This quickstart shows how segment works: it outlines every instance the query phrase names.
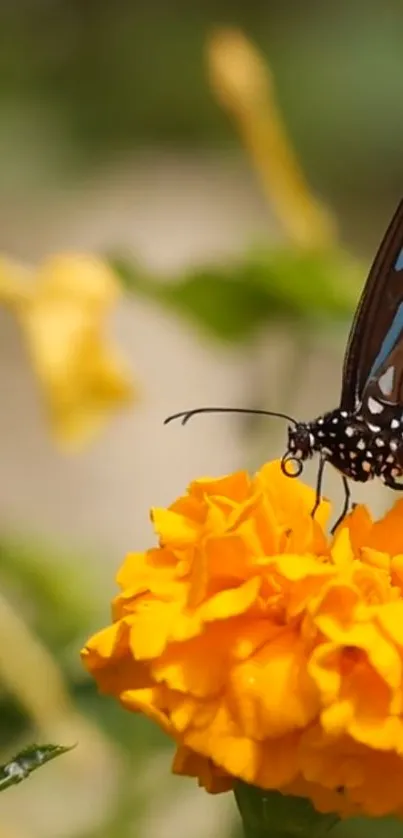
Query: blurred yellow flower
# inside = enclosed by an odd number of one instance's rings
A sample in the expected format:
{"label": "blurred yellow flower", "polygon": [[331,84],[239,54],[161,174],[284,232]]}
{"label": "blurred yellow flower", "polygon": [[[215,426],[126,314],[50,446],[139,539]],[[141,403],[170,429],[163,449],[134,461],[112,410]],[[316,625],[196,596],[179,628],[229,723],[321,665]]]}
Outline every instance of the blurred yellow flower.
{"label": "blurred yellow flower", "polygon": [[35,272],[6,258],[0,258],[0,302],[9,306],[21,324],[34,369],[42,388],[56,438],[64,447],[72,447],[85,442],[100,429],[111,411],[132,401],[135,394],[129,370],[118,352],[108,341],[105,332],[105,320],[120,295],[120,284],[111,269],[100,260],[88,255],[71,253],[51,256]]}
{"label": "blurred yellow flower", "polygon": [[235,122],[244,145],[255,168],[269,201],[288,235],[297,246],[312,248],[333,245],[336,235],[335,224],[329,212],[313,197],[295,154],[277,104],[272,74],[267,63],[255,47],[239,29],[221,28],[214,32],[207,44],[207,59],[209,76],[212,89],[222,107],[229,112]]}
{"label": "blurred yellow flower", "polygon": [[261,787],[309,797],[319,810],[378,815],[393,813],[403,816],[403,502],[399,502],[384,519],[374,524],[366,508],[357,506],[331,539],[324,533],[330,505],[323,500],[315,520],[310,517],[315,492],[300,482],[283,476],[278,462],[272,462],[251,477],[242,471],[223,478],[198,480],[168,509],[153,509],[152,518],[160,545],[145,552],[128,555],[117,577],[121,592],[113,602],[113,623],[90,639],[82,652],[83,661],[103,692],[115,696],[128,710],[144,712],[176,740],[175,772],[196,777],[211,793],[228,790],[236,777]]}

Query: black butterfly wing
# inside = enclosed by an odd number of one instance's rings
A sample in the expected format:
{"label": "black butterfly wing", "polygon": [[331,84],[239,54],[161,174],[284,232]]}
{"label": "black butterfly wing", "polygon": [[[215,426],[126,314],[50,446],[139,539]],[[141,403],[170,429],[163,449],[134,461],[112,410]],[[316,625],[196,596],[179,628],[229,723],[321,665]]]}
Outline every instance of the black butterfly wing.
{"label": "black butterfly wing", "polygon": [[[395,354],[398,347],[403,345],[403,201],[401,201],[384,236],[372,266],[356,312],[348,343],[344,362],[341,401],[341,409],[352,411],[376,393],[391,404],[391,398],[397,398],[403,409],[403,402],[401,398],[400,378],[403,373],[403,349]],[[393,352],[393,364],[398,364],[394,369],[393,381],[381,380],[391,365],[390,357]],[[385,389],[379,386],[379,380]],[[387,394],[387,386],[391,385]],[[390,380],[393,374],[389,373]],[[372,420],[376,423],[373,415]]]}

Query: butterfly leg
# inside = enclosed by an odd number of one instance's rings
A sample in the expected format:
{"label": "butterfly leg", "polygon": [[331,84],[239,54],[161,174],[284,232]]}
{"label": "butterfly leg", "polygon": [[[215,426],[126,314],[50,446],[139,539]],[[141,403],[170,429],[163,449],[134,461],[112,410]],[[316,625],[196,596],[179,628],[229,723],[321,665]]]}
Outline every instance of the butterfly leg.
{"label": "butterfly leg", "polygon": [[344,491],[344,503],[342,511],[339,517],[331,529],[331,533],[333,534],[339,525],[348,513],[349,509],[351,494],[350,487],[347,478],[342,474],[342,480]]}
{"label": "butterfly leg", "polygon": [[319,465],[317,477],[316,488],[316,492],[315,503],[311,513],[311,517],[314,518],[316,512],[320,504],[321,500],[321,493],[323,478],[324,469],[326,460],[323,456],[320,460]]}

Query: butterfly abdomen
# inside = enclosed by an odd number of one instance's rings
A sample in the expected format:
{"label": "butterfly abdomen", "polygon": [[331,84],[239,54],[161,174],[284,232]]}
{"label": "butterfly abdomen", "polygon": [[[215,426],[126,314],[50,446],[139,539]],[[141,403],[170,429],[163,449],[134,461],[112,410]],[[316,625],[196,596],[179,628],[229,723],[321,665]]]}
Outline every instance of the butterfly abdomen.
{"label": "butterfly abdomen", "polygon": [[366,423],[355,415],[338,409],[327,414],[310,424],[310,429],[315,439],[315,450],[324,455],[326,459],[344,475],[358,482],[366,482],[375,476],[377,459],[374,449],[374,435]]}
{"label": "butterfly abdomen", "polygon": [[351,413],[338,409],[308,424],[308,428],[314,439],[314,450],[324,455],[326,459],[344,475],[358,482],[366,482],[376,476],[381,478],[386,483],[390,485],[390,479],[394,480],[403,474],[403,431],[400,425],[383,429],[368,422],[358,413]]}

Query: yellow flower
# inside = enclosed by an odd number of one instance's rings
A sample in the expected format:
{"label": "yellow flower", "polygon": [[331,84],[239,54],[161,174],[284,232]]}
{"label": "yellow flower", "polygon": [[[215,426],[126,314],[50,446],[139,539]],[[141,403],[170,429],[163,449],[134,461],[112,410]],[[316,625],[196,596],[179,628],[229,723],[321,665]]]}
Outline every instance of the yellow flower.
{"label": "yellow flower", "polygon": [[129,371],[120,355],[107,341],[104,331],[106,317],[119,297],[120,285],[110,268],[101,261],[88,255],[72,254],[57,255],[49,258],[35,271],[23,267],[5,258],[0,259],[0,301],[9,306],[20,322],[36,374],[41,384],[55,436],[65,446],[74,446],[85,441],[96,432],[107,419],[110,411],[131,402],[134,394]]}
{"label": "yellow flower", "polygon": [[272,75],[269,67],[252,43],[239,30],[223,28],[216,31],[208,42],[207,49],[208,68],[212,88],[219,102],[235,121],[241,138],[269,200],[285,230],[296,245],[306,247],[323,247],[333,244],[336,234],[334,222],[329,213],[312,195],[291,144],[276,99]]}
{"label": "yellow flower", "polygon": [[113,603],[113,623],[90,639],[82,653],[83,661],[103,692],[114,696],[129,710],[143,712],[156,721],[177,742],[173,771],[195,777],[210,793],[228,790],[236,777],[260,787],[311,798],[318,810],[377,815],[393,813],[403,817],[403,502],[399,502],[384,519],[374,524],[366,508],[357,506],[331,539],[324,533],[330,506],[323,500],[314,521],[311,517],[314,490],[283,475],[278,462],[267,464],[253,478],[242,472],[222,478],[197,480],[169,509],[153,509],[152,518],[160,545],[143,553],[128,554],[118,577],[120,592]]}

